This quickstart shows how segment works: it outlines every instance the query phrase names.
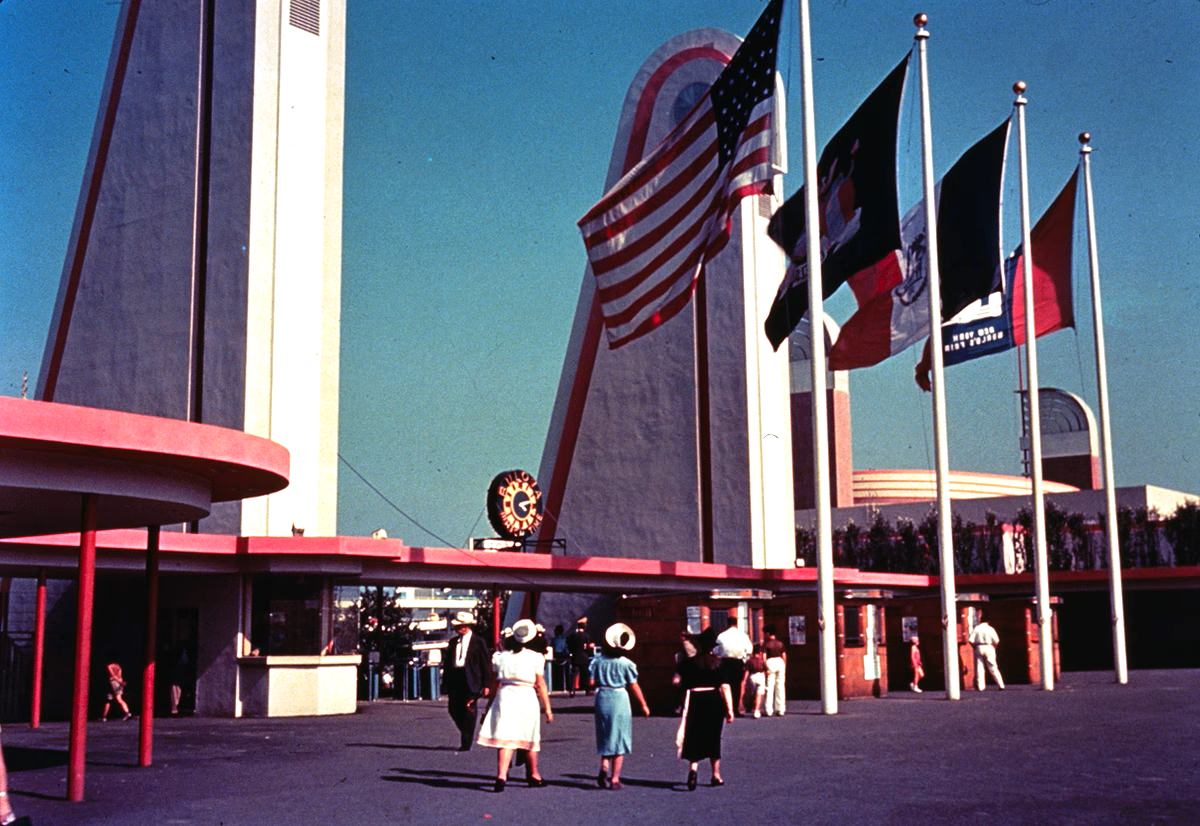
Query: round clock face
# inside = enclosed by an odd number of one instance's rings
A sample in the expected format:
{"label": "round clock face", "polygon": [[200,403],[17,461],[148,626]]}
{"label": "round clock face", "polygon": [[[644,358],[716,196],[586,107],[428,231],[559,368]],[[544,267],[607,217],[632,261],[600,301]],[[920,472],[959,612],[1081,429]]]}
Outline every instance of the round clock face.
{"label": "round clock face", "polygon": [[542,519],[540,506],[541,492],[535,479],[524,470],[512,470],[500,474],[492,481],[487,498],[487,509],[490,523],[501,537],[515,540],[524,538],[537,529]]}

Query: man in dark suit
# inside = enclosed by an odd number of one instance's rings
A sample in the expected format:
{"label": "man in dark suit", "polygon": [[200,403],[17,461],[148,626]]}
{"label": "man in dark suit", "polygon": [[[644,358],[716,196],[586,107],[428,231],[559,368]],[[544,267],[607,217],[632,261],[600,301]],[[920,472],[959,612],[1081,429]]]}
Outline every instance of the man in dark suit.
{"label": "man in dark suit", "polygon": [[457,635],[448,648],[443,668],[443,680],[448,696],[448,710],[460,733],[459,751],[469,751],[473,743],[477,719],[477,701],[480,696],[488,697],[491,668],[489,648],[481,636],[475,632],[476,619],[471,612],[459,611],[450,622]]}

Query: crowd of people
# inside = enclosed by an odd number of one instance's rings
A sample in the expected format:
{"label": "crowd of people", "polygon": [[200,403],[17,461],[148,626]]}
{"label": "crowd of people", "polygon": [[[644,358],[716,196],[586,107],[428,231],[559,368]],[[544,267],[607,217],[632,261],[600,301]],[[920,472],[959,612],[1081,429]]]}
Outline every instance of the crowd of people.
{"label": "crowd of people", "polygon": [[[445,683],[449,697],[449,712],[460,732],[460,751],[468,751],[473,743],[497,749],[496,792],[505,790],[511,766],[525,765],[527,785],[536,789],[547,785],[540,771],[541,724],[555,720],[550,697],[551,663],[559,669],[567,695],[595,692],[594,711],[599,788],[619,790],[626,757],[633,751],[633,709],[649,717],[650,710],[638,681],[638,667],[629,655],[637,641],[632,627],[618,622],[608,627],[599,646],[590,641],[586,617],[578,619],[569,635],[560,624],[548,640],[541,625],[524,618],[502,632],[500,649],[490,655],[486,642],[475,631],[474,614],[460,611],[451,623],[456,632],[445,661]],[[787,648],[772,625],[766,625],[763,643],[756,645],[735,626],[718,634],[711,626],[698,634],[681,633],[673,681],[679,696],[675,711],[680,718],[675,744],[678,756],[687,763],[686,788],[696,790],[702,762],[710,763],[709,786],[725,785],[721,767],[723,729],[748,707],[754,718],[786,715]],[[986,671],[1002,690],[1004,685],[995,662],[996,631],[981,618],[969,636],[976,653],[976,678],[982,691]],[[910,636],[911,690],[918,693],[925,674],[915,630]],[[478,700],[489,702],[476,738]]]}
{"label": "crowd of people", "polygon": [[[541,626],[525,618],[502,630],[498,650],[490,654],[472,613],[463,611],[450,620],[456,635],[445,653],[444,674],[449,713],[459,732],[459,751],[469,751],[473,744],[497,749],[495,792],[506,789],[511,768],[524,765],[526,782],[531,789],[547,786],[540,769],[541,727],[554,721],[547,664],[559,665],[569,697],[581,691],[595,696],[593,709],[598,763],[595,782],[601,789],[621,790],[625,759],[633,750],[633,712],[649,717],[650,709],[638,681],[638,666],[629,656],[637,642],[633,629],[620,621],[608,627],[597,645],[588,635],[586,618],[580,618],[569,636],[560,625],[549,640]],[[747,635],[733,627],[720,634],[709,628],[698,634],[683,634],[673,679],[679,693],[676,745],[677,755],[688,764],[686,788],[696,790],[701,762],[709,761],[711,786],[725,785],[721,769],[721,745],[724,726],[735,719],[748,701],[752,701],[754,717],[762,716],[765,701],[767,715],[783,715],[787,652],[770,627],[762,646],[753,646]],[[476,729],[481,700],[487,702],[482,721]]]}

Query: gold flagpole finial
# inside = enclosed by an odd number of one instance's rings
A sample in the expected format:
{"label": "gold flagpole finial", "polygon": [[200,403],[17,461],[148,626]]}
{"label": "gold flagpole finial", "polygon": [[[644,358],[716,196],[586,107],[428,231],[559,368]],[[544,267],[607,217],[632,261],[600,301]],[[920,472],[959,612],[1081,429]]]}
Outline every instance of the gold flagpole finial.
{"label": "gold flagpole finial", "polygon": [[1024,94],[1028,87],[1024,81],[1019,80],[1012,85],[1013,92],[1016,96],[1015,105],[1023,105],[1027,102],[1024,96]]}
{"label": "gold flagpole finial", "polygon": [[919,13],[914,16],[913,21],[917,29],[915,36],[918,39],[929,38],[929,33],[925,28],[925,26],[928,22],[928,15],[924,13]]}
{"label": "gold flagpole finial", "polygon": [[1085,131],[1079,134],[1078,139],[1081,145],[1080,154],[1086,154],[1092,151],[1090,144],[1091,137],[1090,133]]}

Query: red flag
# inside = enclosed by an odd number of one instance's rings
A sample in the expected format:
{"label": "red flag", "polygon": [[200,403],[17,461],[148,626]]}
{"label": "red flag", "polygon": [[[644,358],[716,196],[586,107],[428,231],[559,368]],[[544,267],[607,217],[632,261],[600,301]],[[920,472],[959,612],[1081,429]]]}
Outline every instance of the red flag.
{"label": "red flag", "polygon": [[[1071,258],[1077,175],[1074,174],[1031,232],[1031,243],[1034,249],[1033,284],[1035,335],[1039,337],[1054,331],[1074,326],[1071,280]],[[1022,254],[1019,249],[1012,288],[1012,330],[1014,347],[1025,343],[1025,314]]]}
{"label": "red flag", "polygon": [[688,115],[653,152],[632,169],[578,222],[597,285],[599,304],[611,348],[618,348],[657,327],[687,306],[705,263],[724,247],[730,236],[733,209],[744,196],[770,192],[774,170],[771,148],[777,44],[782,0],[772,0],[728,65]]}

